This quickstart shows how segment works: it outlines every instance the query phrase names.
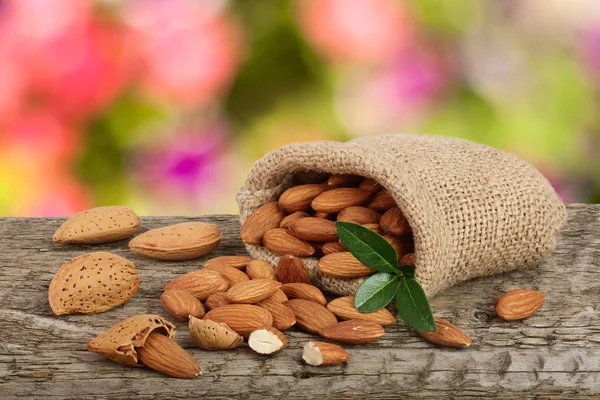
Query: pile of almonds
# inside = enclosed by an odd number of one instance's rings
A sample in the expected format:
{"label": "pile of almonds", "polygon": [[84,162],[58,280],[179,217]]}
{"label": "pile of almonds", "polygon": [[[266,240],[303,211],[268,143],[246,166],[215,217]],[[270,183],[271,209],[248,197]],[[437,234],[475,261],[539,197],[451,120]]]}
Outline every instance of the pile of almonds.
{"label": "pile of almonds", "polygon": [[273,252],[281,256],[310,257],[319,257],[318,270],[323,274],[337,278],[356,278],[368,276],[376,272],[359,261],[349,252],[339,240],[334,221],[342,221],[358,223],[382,235],[395,249],[402,264],[412,264],[414,260],[414,246],[411,228],[406,218],[391,196],[374,180],[353,175],[329,175],[310,172],[295,175],[294,184],[280,195],[278,200],[263,205],[250,215],[241,228],[241,237],[246,244],[263,245]]}

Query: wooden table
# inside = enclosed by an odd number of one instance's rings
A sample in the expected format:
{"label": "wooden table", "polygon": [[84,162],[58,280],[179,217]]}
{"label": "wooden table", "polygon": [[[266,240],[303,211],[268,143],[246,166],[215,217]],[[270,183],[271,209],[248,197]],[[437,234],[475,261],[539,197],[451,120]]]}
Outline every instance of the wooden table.
{"label": "wooden table", "polygon": [[[557,250],[540,267],[471,281],[447,290],[433,299],[432,306],[436,315],[448,319],[466,331],[474,344],[468,349],[455,350],[432,345],[401,325],[387,327],[384,338],[368,346],[345,346],[351,354],[350,362],[341,366],[321,368],[307,366],[301,361],[302,345],[314,336],[295,329],[286,331],[289,347],[275,356],[259,356],[244,345],[234,351],[208,352],[192,346],[185,324],[177,321],[177,340],[199,360],[204,376],[195,380],[173,379],[144,368],[127,368],[85,350],[88,341],[117,322],[139,313],[165,314],[158,299],[163,287],[176,276],[201,267],[203,260],[184,262],[161,262],[143,258],[129,252],[126,241],[98,246],[53,244],[50,238],[62,219],[0,218],[0,398],[160,398],[179,399],[213,397],[230,398],[262,398],[270,396],[309,399],[350,398],[495,399],[530,398],[600,398],[600,205],[570,205],[568,224],[559,235]],[[96,250],[112,251],[135,262],[142,281],[139,293],[125,305],[98,315],[53,316],[47,301],[47,289],[53,275],[62,264],[76,256]],[[539,289],[546,294],[546,302],[537,314],[523,321],[503,322],[493,312],[494,299],[503,292],[522,287]],[[224,236],[222,244],[211,256],[246,253],[239,239],[239,225],[235,216],[218,215],[199,218],[219,224]],[[185,218],[154,217],[143,219],[143,230],[191,219]]]}

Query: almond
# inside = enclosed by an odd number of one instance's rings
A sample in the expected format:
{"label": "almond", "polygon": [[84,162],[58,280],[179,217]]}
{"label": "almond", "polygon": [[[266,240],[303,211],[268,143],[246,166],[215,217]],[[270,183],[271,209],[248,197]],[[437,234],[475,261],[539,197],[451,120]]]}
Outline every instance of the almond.
{"label": "almond", "polygon": [[391,325],[395,323],[395,318],[391,312],[387,309],[383,308],[377,311],[368,313],[363,313],[357,310],[354,305],[354,296],[347,296],[334,299],[327,304],[327,308],[339,319],[344,320],[349,320],[356,319],[363,320],[385,326],[386,325]]}
{"label": "almond", "polygon": [[307,213],[302,211],[297,211],[287,216],[283,219],[279,225],[280,228],[288,229],[291,224],[296,221],[302,218],[305,218],[311,216]]}
{"label": "almond", "polygon": [[443,346],[452,347],[466,347],[470,346],[471,342],[470,338],[459,328],[448,321],[435,317],[436,327],[436,332],[424,332],[418,331],[418,334],[430,342]]}
{"label": "almond", "polygon": [[276,291],[270,296],[264,300],[262,301],[270,301],[279,303],[283,303],[289,300],[285,294],[281,289],[280,289]]}
{"label": "almond", "polygon": [[532,315],[543,305],[545,298],[543,293],[528,289],[516,289],[508,292],[498,298],[495,306],[495,310],[497,314],[501,319],[509,321],[523,319]]}
{"label": "almond", "polygon": [[372,224],[370,223],[378,224],[381,218],[381,214],[374,210],[365,207],[357,206],[353,206],[344,209],[338,213],[337,220],[340,221],[353,222],[359,224]]}
{"label": "almond", "polygon": [[330,343],[310,341],[304,345],[302,359],[308,364],[314,366],[329,366],[336,365],[349,361],[350,355],[338,345]]}
{"label": "almond", "polygon": [[375,193],[371,201],[367,205],[367,207],[380,212],[384,212],[393,207],[396,207],[396,203],[389,193],[385,191],[380,191]]}
{"label": "almond", "polygon": [[271,229],[278,227],[285,215],[279,206],[278,202],[271,202],[261,206],[249,216],[243,224],[240,232],[242,241],[247,244],[260,245],[262,244],[264,234]]}
{"label": "almond", "polygon": [[233,330],[243,337],[248,337],[252,331],[265,326],[272,326],[273,320],[271,314],[263,308],[255,305],[243,304],[228,304],[211,310],[205,315],[204,319],[226,324]]}
{"label": "almond", "polygon": [[337,241],[336,242],[332,242],[326,243],[322,246],[322,251],[324,255],[326,255],[339,252],[344,252],[348,251],[344,245],[341,242]]}
{"label": "almond", "polygon": [[167,312],[182,321],[187,321],[190,316],[201,318],[205,315],[205,311],[200,301],[188,292],[177,290],[167,290],[161,295],[160,300],[163,307]]}
{"label": "almond", "polygon": [[362,178],[362,177],[355,175],[348,175],[336,174],[329,177],[327,181],[327,185],[331,188],[345,187],[349,187],[358,186]]}
{"label": "almond", "polygon": [[380,235],[383,235],[384,233],[383,229],[381,228],[380,224],[376,223],[366,223],[368,224],[363,224],[364,227],[369,229],[372,230]]}
{"label": "almond", "polygon": [[268,231],[263,237],[264,245],[273,252],[279,255],[293,255],[299,257],[308,257],[315,253],[315,249],[310,244],[296,237],[286,229],[276,228]]}
{"label": "almond", "polygon": [[301,184],[320,183],[326,181],[329,175],[330,174],[320,172],[312,171],[303,171],[295,173],[294,177],[295,181]]}
{"label": "almond", "polygon": [[300,299],[294,299],[283,303],[287,306],[294,312],[296,319],[297,325],[308,332],[318,333],[325,327],[337,322],[335,316],[325,307],[317,303],[308,300]]}
{"label": "almond", "polygon": [[214,309],[221,306],[228,304],[232,304],[227,300],[227,296],[226,292],[219,292],[211,294],[205,301],[205,306],[210,310]]}
{"label": "almond", "polygon": [[368,201],[371,196],[371,192],[357,188],[337,188],[326,191],[318,196],[312,201],[311,206],[315,211],[330,213],[337,213],[348,207],[361,205]]}
{"label": "almond", "polygon": [[296,320],[293,311],[282,303],[266,299],[255,304],[269,311],[272,316],[273,320],[273,326],[280,330],[284,330],[289,328],[295,324]]}
{"label": "almond", "polygon": [[187,222],[150,230],[136,237],[129,242],[129,248],[133,251],[147,257],[165,260],[187,260],[197,258],[205,255],[211,252],[220,243],[222,236],[220,231],[217,225],[200,222]]}
{"label": "almond", "polygon": [[240,270],[230,266],[215,264],[217,265],[206,265],[205,269],[209,270],[213,270],[221,273],[227,280],[230,288],[236,285],[236,284],[250,280],[249,276],[247,274]]}
{"label": "almond", "polygon": [[371,192],[376,192],[380,190],[381,186],[378,182],[373,179],[369,178],[364,178],[359,185],[359,188],[367,190]]}
{"label": "almond", "polygon": [[331,277],[342,278],[356,278],[370,275],[377,272],[363,264],[358,260],[349,252],[339,252],[326,255],[318,261],[317,266],[320,272]]}
{"label": "almond", "polygon": [[179,378],[195,378],[201,374],[200,368],[196,360],[186,351],[174,341],[168,337],[158,332],[152,332],[146,339],[144,345],[136,349],[139,361],[144,365],[162,373]]}
{"label": "almond", "polygon": [[384,329],[382,326],[375,323],[362,320],[348,320],[330,325],[320,331],[320,335],[328,339],[342,343],[353,344],[365,344],[373,342],[384,336]]}
{"label": "almond", "polygon": [[194,271],[183,275],[170,282],[165,288],[165,290],[182,290],[188,292],[201,301],[206,299],[213,293],[226,291],[230,285],[227,280],[220,272],[204,269],[202,270]]}
{"label": "almond", "polygon": [[281,350],[287,346],[288,342],[284,334],[275,328],[271,327],[264,327],[256,330],[251,333],[248,340],[248,344],[251,349],[260,354],[273,354]]}
{"label": "almond", "polygon": [[258,260],[253,260],[247,265],[246,270],[246,274],[252,279],[268,279],[277,280],[275,272],[272,266],[268,263],[264,261]]}
{"label": "almond", "polygon": [[106,206],[91,209],[74,214],[61,225],[55,233],[53,237],[53,241],[59,243],[77,243],[92,244],[112,242],[128,238],[138,231],[140,224],[140,220],[133,210],[124,206]]}
{"label": "almond", "polygon": [[307,268],[302,260],[292,255],[288,255],[280,258],[276,272],[278,280],[283,283],[310,283],[310,281]]}
{"label": "almond", "polygon": [[204,320],[190,317],[189,324],[189,329],[190,335],[196,344],[201,348],[205,350],[226,350],[236,348],[243,340],[243,338],[224,323],[220,323],[210,320]]}
{"label": "almond", "polygon": [[73,259],[60,267],[52,280],[48,289],[48,300],[53,313],[57,315],[99,313],[109,310],[126,302],[136,294],[141,282],[134,264],[130,261],[115,254],[107,252],[94,252]]}
{"label": "almond", "polygon": [[282,193],[279,199],[279,205],[285,212],[292,213],[298,211],[306,211],[311,209],[311,203],[315,198],[328,189],[327,185],[323,184],[306,184],[292,187]]}
{"label": "almond", "polygon": [[314,217],[324,219],[331,220],[335,219],[336,215],[336,213],[323,212],[319,211],[315,211],[314,213]]}
{"label": "almond", "polygon": [[400,260],[404,255],[414,252],[414,246],[413,242],[412,237],[408,237],[400,238],[396,236],[387,234],[382,236],[393,246]]}
{"label": "almond", "polygon": [[313,217],[308,217],[297,220],[288,227],[293,235],[299,238],[307,241],[322,242],[326,242],[335,241],[339,239],[337,231],[334,222],[329,220]]}
{"label": "almond", "polygon": [[238,284],[230,288],[227,292],[227,298],[230,303],[235,303],[252,304],[265,299],[279,289],[282,285],[281,283],[270,279],[258,279],[254,280],[249,280]]}
{"label": "almond", "polygon": [[327,303],[325,297],[321,291],[316,287],[312,285],[303,283],[288,283],[281,286],[281,290],[285,293],[288,298],[293,299],[303,299],[315,302],[324,306]]}
{"label": "almond", "polygon": [[403,236],[408,235],[412,233],[411,228],[406,218],[401,210],[397,207],[394,207],[385,212],[385,213],[381,218],[380,223],[381,227],[386,233],[391,234],[398,236]]}
{"label": "almond", "polygon": [[232,267],[238,269],[242,269],[253,260],[250,256],[234,255],[232,256],[221,256],[209,259],[205,264],[205,267],[216,266],[227,266]]}
{"label": "almond", "polygon": [[400,266],[410,265],[414,266],[415,264],[415,253],[408,253],[406,254],[400,258],[399,263]]}

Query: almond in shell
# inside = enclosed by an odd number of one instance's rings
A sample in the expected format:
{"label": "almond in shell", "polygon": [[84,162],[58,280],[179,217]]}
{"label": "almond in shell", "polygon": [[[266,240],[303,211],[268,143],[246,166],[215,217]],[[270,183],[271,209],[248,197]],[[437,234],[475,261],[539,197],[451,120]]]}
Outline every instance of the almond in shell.
{"label": "almond in shell", "polygon": [[229,304],[211,310],[205,315],[204,319],[227,324],[233,330],[243,337],[248,337],[252,331],[262,327],[272,326],[273,319],[269,311],[256,305],[244,304]]}
{"label": "almond in shell", "polygon": [[242,241],[248,244],[258,245],[262,244],[264,234],[271,229],[278,227],[286,214],[282,211],[277,202],[271,202],[261,206],[248,217],[241,227],[241,235]]}
{"label": "almond in shell", "polygon": [[112,242],[128,238],[132,236],[139,230],[140,224],[140,220],[133,210],[124,206],[105,206],[91,209],[75,214],[69,218],[58,228],[53,237],[53,241],[59,243],[77,243],[92,244]]}
{"label": "almond in shell", "polygon": [[191,317],[189,321],[189,329],[190,335],[196,344],[201,348],[205,350],[227,350],[235,348],[243,341],[243,338],[237,333],[231,329],[228,325],[210,320],[204,320]]}

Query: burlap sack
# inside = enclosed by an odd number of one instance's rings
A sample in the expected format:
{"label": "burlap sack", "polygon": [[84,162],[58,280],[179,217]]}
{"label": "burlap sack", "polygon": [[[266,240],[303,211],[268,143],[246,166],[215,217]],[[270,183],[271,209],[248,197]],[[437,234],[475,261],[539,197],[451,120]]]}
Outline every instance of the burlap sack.
{"label": "burlap sack", "polygon": [[[556,232],[562,227],[566,219],[565,207],[547,180],[532,166],[516,156],[482,145],[454,138],[420,135],[385,135],[361,138],[345,143],[330,141],[292,144],[271,152],[255,163],[248,175],[245,185],[237,197],[242,222],[262,204],[274,200],[290,186],[292,174],[297,171],[311,170],[339,174],[355,174],[375,179],[390,193],[406,216],[414,235],[417,279],[430,297],[464,280],[522,268],[533,265],[554,249]],[[340,295],[352,295],[363,279],[337,279],[320,274],[316,267],[317,259],[308,257],[305,262],[314,283],[324,289]],[[247,245],[247,250],[254,258],[267,261],[276,267],[279,257],[262,246]]]}

